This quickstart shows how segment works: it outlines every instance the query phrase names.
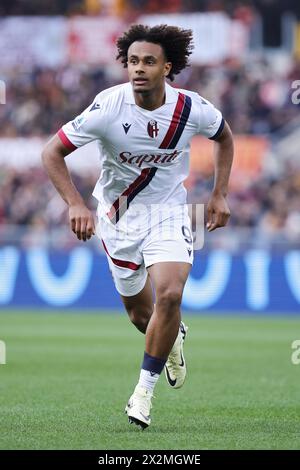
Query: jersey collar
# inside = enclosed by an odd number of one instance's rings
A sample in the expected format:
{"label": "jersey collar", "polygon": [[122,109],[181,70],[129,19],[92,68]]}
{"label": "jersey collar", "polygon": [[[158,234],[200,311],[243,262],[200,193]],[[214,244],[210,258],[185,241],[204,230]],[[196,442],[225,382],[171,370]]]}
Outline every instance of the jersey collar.
{"label": "jersey collar", "polygon": [[[165,84],[166,96],[165,104],[177,102],[178,97],[178,93],[175,88],[174,88],[167,83]],[[131,104],[135,104],[135,103],[132,86],[130,82],[126,83],[125,92],[125,103]]]}

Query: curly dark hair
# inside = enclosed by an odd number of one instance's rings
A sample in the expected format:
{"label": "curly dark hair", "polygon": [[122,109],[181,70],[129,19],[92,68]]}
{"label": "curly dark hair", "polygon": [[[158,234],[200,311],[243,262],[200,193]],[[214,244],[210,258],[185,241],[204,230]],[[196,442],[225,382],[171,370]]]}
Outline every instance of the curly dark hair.
{"label": "curly dark hair", "polygon": [[131,25],[130,29],[117,39],[116,43],[118,51],[117,60],[121,58],[121,61],[126,69],[128,61],[127,55],[130,45],[136,41],[146,41],[160,45],[164,51],[167,61],[172,63],[172,68],[167,77],[172,81],[174,80],[174,76],[186,67],[189,66],[188,62],[188,58],[191,54],[194,47],[192,43],[193,38],[191,29],[183,29],[178,27],[165,25],[159,25],[151,27],[140,24]]}

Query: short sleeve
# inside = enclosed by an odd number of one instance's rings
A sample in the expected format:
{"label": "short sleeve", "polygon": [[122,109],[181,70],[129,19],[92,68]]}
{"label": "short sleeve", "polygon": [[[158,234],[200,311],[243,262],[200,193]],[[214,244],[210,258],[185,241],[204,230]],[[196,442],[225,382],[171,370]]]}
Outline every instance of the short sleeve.
{"label": "short sleeve", "polygon": [[218,138],[222,132],[225,122],[224,118],[222,117],[222,113],[211,103],[207,100],[199,96],[200,100],[200,119],[198,133],[207,137],[212,140],[214,140]]}
{"label": "short sleeve", "polygon": [[70,121],[61,127],[57,134],[65,146],[71,150],[74,150],[94,140],[100,139],[104,136],[107,124],[107,117],[104,104],[96,97],[93,103],[78,116],[74,120]]}

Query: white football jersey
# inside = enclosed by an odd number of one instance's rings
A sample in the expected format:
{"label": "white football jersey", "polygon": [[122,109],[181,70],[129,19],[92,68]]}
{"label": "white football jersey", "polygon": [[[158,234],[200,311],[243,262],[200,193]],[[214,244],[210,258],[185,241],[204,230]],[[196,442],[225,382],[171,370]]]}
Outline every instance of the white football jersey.
{"label": "white football jersey", "polygon": [[224,120],[220,112],[211,103],[194,92],[174,88],[166,83],[166,91],[165,104],[151,112],[136,105],[131,84],[125,83],[100,92],[90,106],[80,115],[62,127],[58,134],[65,146],[73,150],[94,140],[98,141],[102,167],[101,175],[95,187],[93,194],[99,201],[103,211],[113,223],[117,224],[126,211],[130,213],[131,207],[136,204],[147,206],[159,204],[179,205],[186,203],[186,190],[183,184],[189,172],[189,154],[191,138],[198,133],[214,140],[220,134],[224,126]]}

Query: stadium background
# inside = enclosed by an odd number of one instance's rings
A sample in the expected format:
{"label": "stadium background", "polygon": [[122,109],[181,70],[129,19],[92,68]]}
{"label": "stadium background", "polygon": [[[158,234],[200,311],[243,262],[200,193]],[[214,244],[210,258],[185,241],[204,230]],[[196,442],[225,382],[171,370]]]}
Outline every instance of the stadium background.
{"label": "stadium background", "polygon": [[[297,416],[299,408],[296,398],[298,369],[291,365],[291,342],[299,337],[300,288],[300,165],[298,156],[300,145],[300,7],[297,1],[256,0],[247,2],[210,0],[158,0],[14,1],[2,0],[0,6],[0,283],[0,339],[7,344],[7,364],[0,368],[0,388],[8,404],[2,408],[3,432],[0,448],[161,448],[260,448],[299,448]],[[194,377],[184,409],[192,421],[195,411],[189,404],[194,402],[205,421],[188,423],[175,435],[161,423],[156,441],[135,436],[133,441],[113,416],[127,394],[117,394],[118,381],[134,380],[142,351],[142,341],[128,324],[110,276],[103,251],[96,237],[86,245],[78,242],[68,227],[66,207],[54,190],[41,167],[40,154],[45,142],[64,123],[79,114],[101,90],[127,80],[126,72],[115,60],[115,38],[133,22],[174,24],[194,29],[195,48],[190,67],[175,78],[174,86],[194,90],[210,100],[221,110],[234,131],[236,152],[230,187],[229,202],[232,214],[228,227],[205,236],[205,247],[198,253],[184,293],[183,308],[191,325],[190,364]],[[190,177],[186,180],[189,202],[207,202],[212,185],[211,143],[199,137],[192,142]],[[96,207],[91,193],[102,165],[91,143],[67,158],[75,183],[91,209]],[[97,440],[94,432],[98,427],[99,397],[114,396],[102,413],[105,430]],[[74,436],[74,413],[79,407],[85,432]],[[42,396],[45,392],[51,413],[49,431],[38,427],[50,411],[43,408]],[[68,386],[57,411],[56,406],[57,390],[65,376]],[[100,386],[96,370],[103,372],[102,353],[108,363],[105,373],[108,383]],[[94,394],[85,405],[81,394],[89,395],[92,388]],[[223,432],[210,431],[213,419]],[[116,429],[125,435],[123,440],[113,438]],[[250,426],[247,432],[238,428],[242,420],[247,428],[247,418]],[[72,433],[60,420],[67,417]],[[256,416],[254,402],[261,404],[260,412]],[[211,395],[217,405],[213,408],[207,395]],[[111,368],[118,368],[118,377],[113,376]],[[161,387],[160,392],[168,400],[167,391]],[[102,314],[89,316],[89,309]],[[75,362],[79,367],[81,376],[76,375]],[[92,375],[95,381],[86,387]],[[237,390],[235,403],[231,395]]]}

